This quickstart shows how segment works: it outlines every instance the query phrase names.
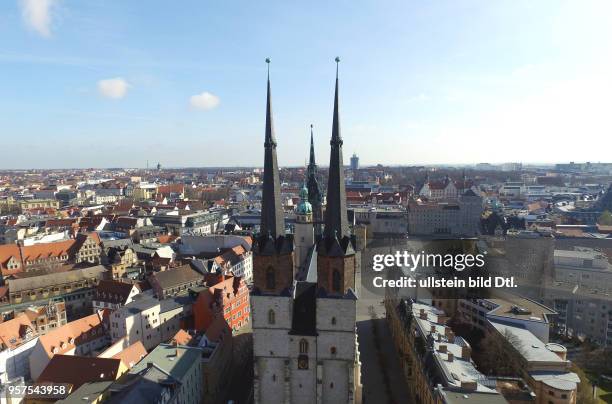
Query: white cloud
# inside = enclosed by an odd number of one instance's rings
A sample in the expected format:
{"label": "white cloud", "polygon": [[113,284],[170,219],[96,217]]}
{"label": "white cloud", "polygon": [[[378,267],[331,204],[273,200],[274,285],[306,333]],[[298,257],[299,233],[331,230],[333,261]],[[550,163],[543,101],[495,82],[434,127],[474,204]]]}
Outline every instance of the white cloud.
{"label": "white cloud", "polygon": [[200,94],[194,95],[190,97],[190,104],[192,108],[204,110],[208,110],[216,108],[219,105],[220,101],[219,97],[209,92],[204,91]]}
{"label": "white cloud", "polygon": [[52,9],[56,3],[56,0],[20,0],[19,2],[21,7],[22,15],[24,21],[28,27],[36,31],[41,35],[48,38],[51,34]]}
{"label": "white cloud", "polygon": [[100,80],[97,85],[99,93],[107,98],[118,99],[123,98],[127,93],[129,87],[129,83],[125,79],[121,78],[113,78],[109,79]]}

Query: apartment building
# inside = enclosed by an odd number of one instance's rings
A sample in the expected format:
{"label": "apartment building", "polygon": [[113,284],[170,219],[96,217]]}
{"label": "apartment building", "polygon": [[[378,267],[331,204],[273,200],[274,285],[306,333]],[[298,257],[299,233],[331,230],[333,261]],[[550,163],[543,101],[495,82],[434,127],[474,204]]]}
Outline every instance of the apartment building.
{"label": "apartment building", "polygon": [[157,297],[161,299],[165,298],[169,296],[174,296],[187,293],[188,289],[201,284],[203,280],[203,276],[187,264],[176,268],[164,271],[152,273],[148,278],[148,280]]}
{"label": "apartment building", "polygon": [[194,324],[197,330],[206,330],[217,316],[223,317],[232,330],[237,331],[249,323],[250,317],[249,292],[245,282],[242,278],[232,276],[226,277],[221,275],[218,282],[211,286],[199,292],[198,296],[193,305]]}
{"label": "apartment building", "polygon": [[[160,344],[154,349],[111,387],[111,393],[107,403],[136,404],[142,404],[142,397],[148,397],[149,402],[167,403],[198,404],[202,402],[203,393],[201,356],[203,351],[196,347],[182,346],[175,344]],[[158,382],[164,379],[165,383]]]}
{"label": "apartment building", "polygon": [[27,315],[22,313],[17,316],[13,319],[0,323],[0,383],[4,384],[21,377],[28,380],[30,373],[28,358],[38,339],[39,335]]}
{"label": "apartment building", "polygon": [[36,380],[45,368],[53,356],[58,354],[86,356],[95,353],[108,345],[110,341],[105,323],[103,317],[105,312],[99,312],[68,323],[42,336],[40,336],[29,357],[30,372],[32,379]]}
{"label": "apartment building", "polygon": [[65,302],[66,312],[69,319],[91,313],[93,290],[100,280],[106,279],[108,272],[104,266],[97,266],[74,270],[24,278],[7,280],[10,304],[34,303],[48,300],[54,298],[62,298]]}
{"label": "apartment building", "polygon": [[526,380],[536,395],[536,404],[577,404],[577,389],[580,382],[579,376],[570,371],[571,362],[567,358],[567,350],[563,345],[552,343],[545,343],[530,331],[518,325],[498,320],[488,320],[491,327],[491,333],[505,342],[503,349],[507,349],[520,360],[519,376]]}
{"label": "apartment building", "polygon": [[490,381],[476,369],[471,359],[471,346],[467,341],[457,335],[445,324],[448,317],[440,310],[432,306],[404,300],[386,299],[387,317],[395,345],[400,354],[402,370],[409,387],[410,399],[414,402],[429,404],[472,402],[479,402],[491,404],[509,403],[496,389],[496,383]]}
{"label": "apartment building", "polygon": [[557,312],[533,300],[499,291],[495,291],[494,298],[486,298],[462,299],[457,303],[458,319],[462,322],[480,330],[485,333],[489,328],[489,321],[498,321],[516,325],[530,331],[533,334],[540,340],[546,343],[549,341],[549,337],[551,324],[557,316]]}
{"label": "apartment building", "polygon": [[94,312],[105,309],[115,310],[130,303],[136,295],[140,293],[139,287],[135,284],[112,280],[101,280],[97,285],[92,300],[92,304]]}
{"label": "apartment building", "polygon": [[138,295],[133,298],[133,301],[114,311],[110,316],[110,333],[113,343],[123,338],[127,338],[127,343],[131,345],[140,339],[147,350],[149,350],[173,337],[181,327],[186,317],[191,316],[191,301],[189,297],[177,298],[169,298],[160,300],[150,296]]}
{"label": "apartment building", "polygon": [[473,237],[479,234],[480,223],[480,219],[483,209],[483,205],[482,198],[474,193],[472,190],[468,190],[457,199],[448,201],[444,200],[416,200],[408,203],[408,233],[412,235],[423,236],[438,236],[442,237],[455,236]]}

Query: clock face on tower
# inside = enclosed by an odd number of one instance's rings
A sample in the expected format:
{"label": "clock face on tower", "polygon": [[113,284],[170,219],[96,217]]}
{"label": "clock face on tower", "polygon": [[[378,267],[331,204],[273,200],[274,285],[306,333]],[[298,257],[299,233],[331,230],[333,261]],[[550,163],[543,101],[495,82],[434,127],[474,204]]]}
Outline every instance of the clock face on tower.
{"label": "clock face on tower", "polygon": [[298,360],[298,369],[303,370],[309,369],[308,368],[308,356],[306,355],[299,355]]}

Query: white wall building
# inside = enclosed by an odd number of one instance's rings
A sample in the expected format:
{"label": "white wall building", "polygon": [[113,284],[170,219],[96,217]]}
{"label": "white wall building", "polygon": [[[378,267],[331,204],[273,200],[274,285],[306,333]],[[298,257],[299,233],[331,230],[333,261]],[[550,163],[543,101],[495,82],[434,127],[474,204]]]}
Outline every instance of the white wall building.
{"label": "white wall building", "polygon": [[190,313],[191,307],[182,305],[172,298],[160,300],[147,296],[137,296],[132,302],[116,310],[110,317],[110,333],[113,343],[123,338],[127,338],[128,346],[140,340],[147,350],[151,349],[174,336],[181,327],[181,320]]}

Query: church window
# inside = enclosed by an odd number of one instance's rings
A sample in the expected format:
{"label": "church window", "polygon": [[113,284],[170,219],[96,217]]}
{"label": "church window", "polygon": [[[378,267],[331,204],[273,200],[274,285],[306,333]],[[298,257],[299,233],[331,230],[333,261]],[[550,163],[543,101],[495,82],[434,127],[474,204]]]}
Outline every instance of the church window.
{"label": "church window", "polygon": [[275,289],[276,285],[275,274],[275,272],[273,267],[268,267],[266,271],[266,288],[269,289]]}
{"label": "church window", "polygon": [[275,313],[271,308],[268,313],[268,323],[271,324],[275,324]]}
{"label": "church window", "polygon": [[335,292],[340,292],[341,290],[341,277],[340,272],[336,269],[335,269],[332,274],[332,290]]}
{"label": "church window", "polygon": [[299,343],[299,350],[300,354],[307,354],[308,352],[308,343],[305,339],[301,339]]}

